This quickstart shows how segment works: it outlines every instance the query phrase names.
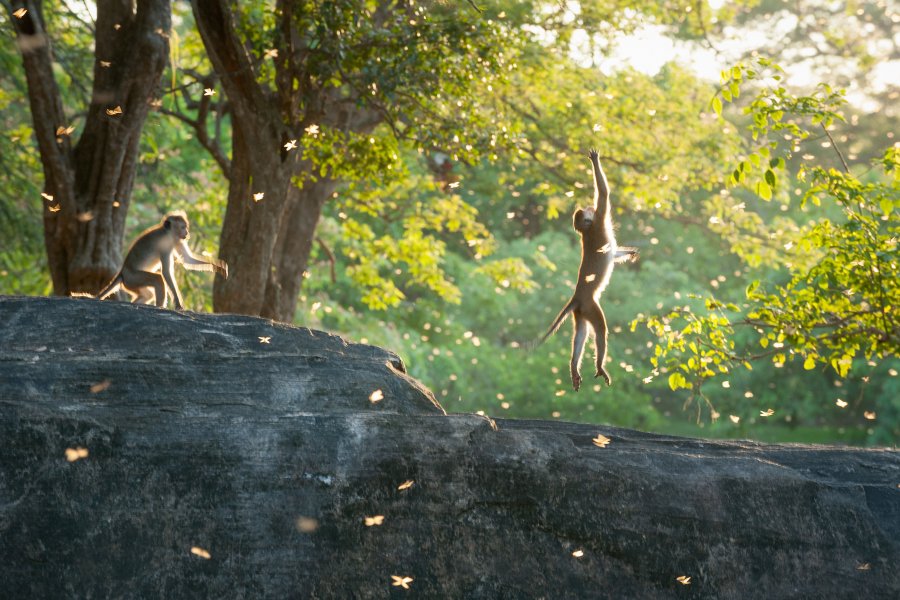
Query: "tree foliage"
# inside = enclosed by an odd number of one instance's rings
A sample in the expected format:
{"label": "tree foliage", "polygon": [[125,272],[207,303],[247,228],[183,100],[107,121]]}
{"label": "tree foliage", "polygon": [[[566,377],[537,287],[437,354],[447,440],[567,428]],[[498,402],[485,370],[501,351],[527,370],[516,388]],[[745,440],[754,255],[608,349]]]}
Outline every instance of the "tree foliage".
{"label": "tree foliage", "polygon": [[[781,281],[751,281],[746,291],[746,302],[741,307],[709,296],[705,301],[705,310],[698,313],[689,306],[681,307],[664,316],[646,318],[647,324],[660,339],[652,364],[668,373],[671,389],[688,388],[700,394],[704,381],[725,374],[739,364],[749,369],[753,360],[767,357],[778,368],[793,360],[801,361],[805,370],[813,370],[820,364],[828,365],[842,378],[847,376],[856,358],[880,360],[896,356],[900,348],[900,317],[896,308],[900,299],[897,240],[900,229],[900,176],[897,147],[889,147],[873,171],[860,165],[853,174],[829,130],[842,120],[843,95],[822,84],[811,95],[793,95],[782,85],[782,69],[762,58],[756,66],[739,66],[724,74],[720,94],[727,103],[737,98],[741,81],[769,79],[743,111],[751,117],[748,127],[754,145],[746,160],[741,161],[730,177],[731,186],[745,185],[764,201],[770,201],[784,178],[795,178],[795,184],[804,186],[799,207],[837,209],[833,217],[821,213],[784,246],[783,266],[787,272]],[[817,164],[803,164],[794,174],[786,172],[786,164],[814,137],[827,140],[822,145],[835,151],[843,168],[836,169]],[[750,327],[757,333],[759,350],[736,345],[735,327]]]}

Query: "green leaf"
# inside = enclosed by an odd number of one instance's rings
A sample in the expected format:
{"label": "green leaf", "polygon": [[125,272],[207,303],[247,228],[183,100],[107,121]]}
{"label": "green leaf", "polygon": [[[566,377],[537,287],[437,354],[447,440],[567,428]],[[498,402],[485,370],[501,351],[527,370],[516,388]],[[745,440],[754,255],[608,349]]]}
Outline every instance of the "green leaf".
{"label": "green leaf", "polygon": [[774,172],[770,169],[766,170],[764,175],[766,183],[773,188],[776,186],[776,177]]}
{"label": "green leaf", "polygon": [[762,199],[767,201],[771,200],[772,196],[772,191],[769,185],[763,181],[759,181],[756,186],[756,192]]}
{"label": "green leaf", "polygon": [[714,96],[711,103],[713,108],[717,115],[721,116],[723,107],[722,106],[722,101],[718,96]]}
{"label": "green leaf", "polygon": [[670,375],[668,379],[668,383],[670,388],[674,391],[680,388],[690,389],[685,377],[680,373],[675,372]]}
{"label": "green leaf", "polygon": [[815,368],[817,362],[815,355],[808,355],[805,360],[803,366],[805,370],[811,370]]}

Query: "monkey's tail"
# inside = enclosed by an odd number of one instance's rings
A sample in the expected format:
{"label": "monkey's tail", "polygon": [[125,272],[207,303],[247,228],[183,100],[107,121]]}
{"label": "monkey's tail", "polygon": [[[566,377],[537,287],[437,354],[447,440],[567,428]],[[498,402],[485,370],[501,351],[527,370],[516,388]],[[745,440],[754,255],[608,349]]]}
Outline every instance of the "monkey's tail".
{"label": "monkey's tail", "polygon": [[576,303],[574,296],[560,312],[555,319],[546,332],[535,345],[535,347],[541,344],[558,330],[569,313],[575,309]]}
{"label": "monkey's tail", "polygon": [[122,273],[120,270],[108,285],[100,292],[94,297],[98,299],[102,300],[116,292],[120,287],[123,282]]}

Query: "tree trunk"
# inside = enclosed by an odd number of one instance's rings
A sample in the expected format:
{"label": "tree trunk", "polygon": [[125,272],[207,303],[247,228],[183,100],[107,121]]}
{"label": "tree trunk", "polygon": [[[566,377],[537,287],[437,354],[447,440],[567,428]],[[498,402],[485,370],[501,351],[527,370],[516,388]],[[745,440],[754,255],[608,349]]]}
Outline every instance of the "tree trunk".
{"label": "tree trunk", "polygon": [[95,292],[111,278],[120,264],[125,218],[130,201],[139,153],[140,134],[168,58],[168,34],[171,24],[170,0],[139,0],[134,8],[129,2],[103,0],[97,1],[96,44],[92,97],[79,142],[73,146],[66,128],[74,125],[66,116],[53,71],[53,55],[39,0],[12,2],[12,9],[26,8],[23,18],[12,17],[27,79],[30,105],[45,177],[44,230],[48,260],[55,295],[67,295],[73,291]]}
{"label": "tree trunk", "polygon": [[246,143],[245,127],[241,127],[235,115],[233,129],[233,147],[228,199],[218,253],[229,265],[229,279],[217,276],[214,284],[213,301],[215,311],[258,316],[261,312],[274,250],[279,232],[279,226],[288,201],[287,197],[291,186],[289,168],[281,164],[264,161],[266,153]]}
{"label": "tree trunk", "polygon": [[[346,132],[370,132],[383,118],[382,114],[372,109],[359,106],[336,93],[313,85],[300,91],[295,83],[313,78],[282,55],[275,61],[277,85],[275,91],[258,82],[254,63],[235,26],[236,5],[223,0],[192,0],[194,17],[208,54],[230,102],[232,114],[233,142],[229,197],[220,245],[220,255],[229,265],[229,280],[217,278],[214,287],[214,308],[216,312],[228,312],[265,317],[288,322],[293,320],[299,292],[323,206],[337,186],[337,182],[317,172],[317,181],[306,179],[301,189],[292,182],[293,177],[312,171],[315,166],[302,158],[302,146],[290,152],[283,147],[287,140],[303,138],[306,126],[315,124]],[[285,1],[278,10],[285,41],[292,37],[292,4]],[[253,194],[265,194],[258,201]]]}
{"label": "tree trunk", "polygon": [[234,116],[232,161],[229,176],[229,194],[218,254],[229,264],[229,279],[216,277],[213,294],[214,311],[266,317],[285,322],[292,322],[302,281],[308,261],[322,207],[336,187],[336,182],[325,180],[308,184],[301,189],[292,182],[292,177],[310,166],[302,161],[288,160],[282,163],[268,159],[277,152],[268,153],[246,143],[247,126]]}
{"label": "tree trunk", "polygon": [[321,180],[315,183],[308,183],[301,189],[293,187],[289,194],[290,202],[282,222],[273,258],[274,267],[270,270],[265,295],[265,299],[260,316],[288,322],[293,321],[299,293],[303,280],[303,274],[308,264],[316,230],[323,206],[337,186],[337,182],[330,180]]}

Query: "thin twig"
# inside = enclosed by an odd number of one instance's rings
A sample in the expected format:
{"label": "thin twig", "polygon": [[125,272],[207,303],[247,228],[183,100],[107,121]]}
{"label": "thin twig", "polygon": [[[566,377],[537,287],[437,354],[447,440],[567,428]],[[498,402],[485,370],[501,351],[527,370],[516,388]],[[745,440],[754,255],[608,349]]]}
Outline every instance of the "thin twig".
{"label": "thin twig", "polygon": [[821,123],[822,128],[831,143],[832,146],[835,150],[844,168],[846,173],[850,174],[850,169],[844,157],[824,123]]}
{"label": "thin twig", "polygon": [[333,253],[325,243],[321,237],[317,236],[316,239],[321,248],[326,254],[329,260],[330,264],[330,269],[331,281],[333,284],[336,283],[336,259]]}

